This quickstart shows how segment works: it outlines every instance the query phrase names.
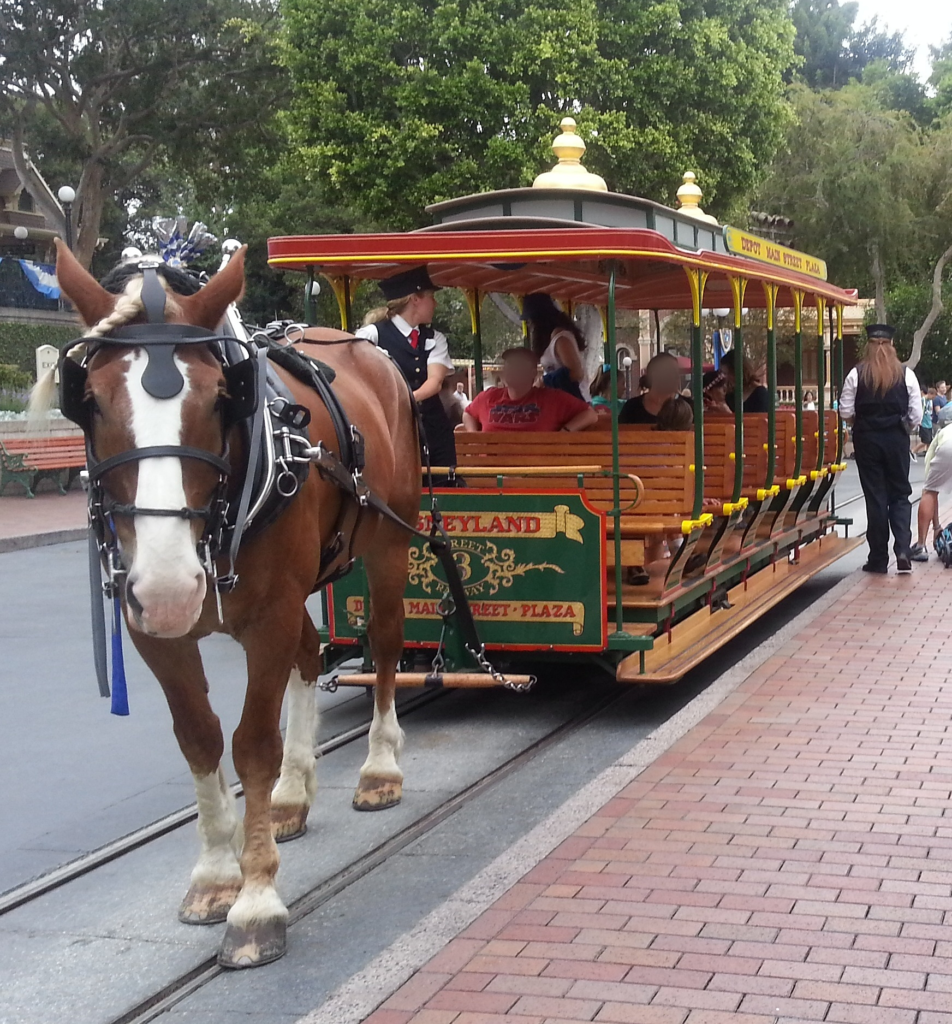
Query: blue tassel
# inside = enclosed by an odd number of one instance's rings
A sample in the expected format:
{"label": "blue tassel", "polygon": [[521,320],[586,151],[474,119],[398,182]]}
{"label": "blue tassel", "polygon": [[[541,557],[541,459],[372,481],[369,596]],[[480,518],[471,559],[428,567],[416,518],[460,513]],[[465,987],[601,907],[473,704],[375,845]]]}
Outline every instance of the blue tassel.
{"label": "blue tassel", "polygon": [[121,619],[121,609],[120,600],[117,595],[114,599],[114,612],[112,636],[112,691],[111,714],[119,716],[129,716],[129,709],[122,646]]}

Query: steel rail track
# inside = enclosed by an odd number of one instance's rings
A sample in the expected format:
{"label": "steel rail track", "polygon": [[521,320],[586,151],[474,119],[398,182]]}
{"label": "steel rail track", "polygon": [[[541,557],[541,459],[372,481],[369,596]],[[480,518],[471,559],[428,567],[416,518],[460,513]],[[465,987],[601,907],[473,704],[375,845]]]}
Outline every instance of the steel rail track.
{"label": "steel rail track", "polygon": [[[290,904],[288,924],[292,927],[364,876],[431,831],[467,804],[520,768],[548,748],[579,729],[623,699],[628,693],[627,688],[620,692],[613,692],[561,724],[427,813],[417,820],[341,870],[335,873]],[[229,970],[218,964],[216,957],[210,957],[147,998],[111,1020],[107,1024],[148,1024]]]}
{"label": "steel rail track", "polygon": [[[118,859],[196,820],[198,815],[197,805],[193,804],[157,820],[61,866],[38,878],[9,890],[0,896],[0,917],[7,913],[67,884],[114,860]],[[316,746],[315,751],[318,757],[339,749],[367,735],[372,723],[367,721],[342,732]],[[448,690],[434,690],[409,699],[397,707],[401,716],[412,712],[440,697],[449,694]],[[236,798],[244,793],[239,782],[230,787]]]}

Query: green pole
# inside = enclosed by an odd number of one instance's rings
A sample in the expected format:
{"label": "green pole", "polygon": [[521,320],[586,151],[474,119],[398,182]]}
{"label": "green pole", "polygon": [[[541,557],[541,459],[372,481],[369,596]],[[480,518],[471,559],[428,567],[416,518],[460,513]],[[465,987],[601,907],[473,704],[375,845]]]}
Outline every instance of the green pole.
{"label": "green pole", "polygon": [[478,289],[474,291],[471,308],[473,333],[473,348],[475,375],[475,392],[480,393],[483,389],[484,382],[483,369],[483,360],[481,330],[481,296]]}
{"label": "green pole", "polygon": [[825,455],[825,432],[824,425],[825,405],[824,396],[826,381],[825,332],[823,303],[817,302],[817,322],[818,326],[817,347],[817,395],[816,399],[818,431],[817,461],[816,468],[817,472],[822,471]]}
{"label": "green pole", "polygon": [[350,278],[346,275],[343,280],[344,292],[345,324],[345,330],[349,332],[353,332],[353,314],[351,288]]}
{"label": "green pole", "polygon": [[697,521],[702,514],[704,493],[704,464],[703,403],[703,336],[699,314],[692,325],[691,342],[691,388],[694,404],[694,425],[695,493],[692,518]]}
{"label": "green pole", "polygon": [[776,467],[776,397],[777,393],[776,336],[776,329],[772,326],[767,329],[767,371],[769,395],[768,420],[768,440],[767,467],[765,487],[769,489],[773,486]]}
{"label": "green pole", "polygon": [[795,381],[795,411],[796,455],[795,459],[794,480],[801,475],[804,448],[803,429],[803,384],[802,361],[803,354],[802,339],[802,326],[801,309],[798,307],[796,315],[796,328],[794,338]]}
{"label": "green pole", "polygon": [[740,311],[736,310],[735,314],[734,341],[733,345],[735,378],[734,383],[734,440],[735,462],[732,502],[737,503],[743,491],[744,459],[744,427],[743,416],[744,394],[744,360],[743,331]]}
{"label": "green pole", "polygon": [[616,281],[617,265],[613,260],[610,265],[607,306],[607,343],[610,369],[611,399],[613,508],[611,513],[614,519],[615,597],[615,624],[617,633],[624,633],[624,616],[622,586],[622,549],[621,526],[619,429],[618,418],[618,383],[616,349]]}

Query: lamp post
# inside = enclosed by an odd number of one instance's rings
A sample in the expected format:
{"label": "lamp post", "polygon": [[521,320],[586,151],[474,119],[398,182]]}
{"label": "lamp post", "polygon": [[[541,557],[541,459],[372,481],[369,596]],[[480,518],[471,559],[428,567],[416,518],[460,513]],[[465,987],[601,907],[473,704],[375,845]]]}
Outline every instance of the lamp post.
{"label": "lamp post", "polygon": [[71,213],[72,205],[76,198],[76,192],[71,186],[65,185],[59,188],[57,195],[63,209],[65,221],[65,240],[68,248],[72,251],[73,245],[73,239]]}
{"label": "lamp post", "polygon": [[630,355],[625,355],[622,360],[622,364],[624,372],[625,382],[625,395],[626,399],[631,397],[631,368],[633,364],[633,361]]}
{"label": "lamp post", "polygon": [[25,241],[28,237],[29,233],[27,227],[20,225],[14,228],[14,237],[19,241]]}

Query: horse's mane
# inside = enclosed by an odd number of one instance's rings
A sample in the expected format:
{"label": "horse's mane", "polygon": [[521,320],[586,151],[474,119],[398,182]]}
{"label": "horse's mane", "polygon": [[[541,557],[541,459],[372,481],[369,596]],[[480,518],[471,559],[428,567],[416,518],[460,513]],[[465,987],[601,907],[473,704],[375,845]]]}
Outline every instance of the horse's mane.
{"label": "horse's mane", "polygon": [[[115,307],[110,314],[88,329],[82,339],[92,339],[104,336],[114,329],[130,322],[143,310],[141,299],[142,275],[138,259],[121,262],[108,272],[100,283],[105,290],[118,296]],[[47,431],[51,428],[47,414],[53,406],[56,393],[55,368],[51,368],[39,378],[31,391],[28,409],[28,419],[31,432]],[[201,283],[186,271],[163,264],[156,269],[159,279],[167,294],[192,295],[201,289]],[[68,351],[72,355],[80,355],[86,346],[80,341]],[[178,308],[173,299],[166,304],[168,312],[177,312]]]}

